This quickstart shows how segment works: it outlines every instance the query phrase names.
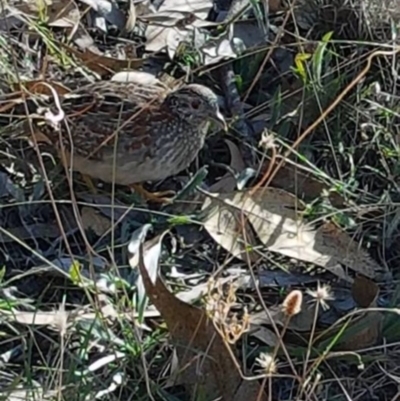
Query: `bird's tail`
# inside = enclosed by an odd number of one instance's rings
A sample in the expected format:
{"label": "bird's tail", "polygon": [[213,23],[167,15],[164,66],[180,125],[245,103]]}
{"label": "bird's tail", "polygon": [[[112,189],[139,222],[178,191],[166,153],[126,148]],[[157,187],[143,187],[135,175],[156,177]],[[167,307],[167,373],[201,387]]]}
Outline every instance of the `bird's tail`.
{"label": "bird's tail", "polygon": [[30,123],[35,119],[39,118],[38,111],[40,107],[36,99],[24,96],[22,93],[0,93],[0,134],[3,138],[4,135],[10,138],[17,138],[26,135],[30,130]]}

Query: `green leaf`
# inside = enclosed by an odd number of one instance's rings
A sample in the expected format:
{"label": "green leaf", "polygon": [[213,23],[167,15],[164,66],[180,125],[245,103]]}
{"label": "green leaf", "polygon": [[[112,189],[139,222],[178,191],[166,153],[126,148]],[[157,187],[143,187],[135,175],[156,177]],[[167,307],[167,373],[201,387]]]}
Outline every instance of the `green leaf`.
{"label": "green leaf", "polygon": [[313,57],[312,64],[314,81],[321,85],[322,67],[323,60],[327,45],[331,38],[333,34],[333,31],[327,33],[323,36],[321,41],[320,41],[314,54]]}
{"label": "green leaf", "polygon": [[0,270],[0,285],[3,280],[5,276],[6,271],[6,267],[4,266],[2,266]]}
{"label": "green leaf", "polygon": [[193,223],[193,218],[189,217],[191,216],[183,215],[177,216],[179,215],[175,216],[174,216],[169,219],[168,218],[168,223],[172,225],[184,225]]}
{"label": "green leaf", "polygon": [[303,81],[304,82],[308,81],[307,80],[307,75],[305,67],[305,61],[311,58],[311,54],[305,53],[299,53],[295,56],[295,60],[296,70],[298,74],[299,74]]}
{"label": "green leaf", "polygon": [[237,74],[235,76],[235,81],[239,92],[242,92],[243,88],[243,77],[242,79],[241,75]]}
{"label": "green leaf", "polygon": [[329,31],[331,32],[327,32],[322,38],[322,42],[328,43],[331,39],[333,35],[333,31]]}
{"label": "green leaf", "polygon": [[74,261],[71,265],[69,269],[69,274],[71,279],[74,284],[79,284],[82,282],[81,275],[81,266],[79,262],[78,261]]}

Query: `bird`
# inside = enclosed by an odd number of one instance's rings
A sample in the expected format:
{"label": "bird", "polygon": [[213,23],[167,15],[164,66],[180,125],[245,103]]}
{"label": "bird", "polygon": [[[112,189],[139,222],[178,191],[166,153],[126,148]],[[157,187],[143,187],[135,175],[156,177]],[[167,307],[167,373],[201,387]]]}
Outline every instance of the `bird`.
{"label": "bird", "polygon": [[134,189],[149,200],[157,201],[160,194],[151,193],[144,190],[142,183],[157,181],[176,175],[190,165],[204,145],[206,136],[210,123],[214,122],[222,129],[227,130],[227,125],[218,105],[218,98],[210,88],[196,83],[186,84],[174,89],[158,84],[145,85],[138,82],[96,81],[65,94],[55,95],[56,115],[53,108],[38,107],[42,119],[35,119],[35,131],[43,135],[57,150],[64,163],[74,171],[81,173],[85,180],[98,179],[104,182],[127,186]]}

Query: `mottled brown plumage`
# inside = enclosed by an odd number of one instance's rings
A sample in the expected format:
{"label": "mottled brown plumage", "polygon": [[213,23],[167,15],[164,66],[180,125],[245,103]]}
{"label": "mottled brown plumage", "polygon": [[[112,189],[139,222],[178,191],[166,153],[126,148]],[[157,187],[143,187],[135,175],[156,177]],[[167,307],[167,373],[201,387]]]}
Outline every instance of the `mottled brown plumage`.
{"label": "mottled brown plumage", "polygon": [[66,155],[66,159],[73,170],[94,178],[123,185],[130,185],[146,181],[160,180],[176,174],[188,166],[194,159],[203,145],[209,121],[215,121],[225,126],[224,120],[219,110],[216,95],[209,89],[201,85],[194,84],[186,85],[174,91],[169,90],[160,85],[145,86],[138,83],[127,83],[112,81],[90,84],[60,98],[60,104],[65,116],[56,128],[46,120],[37,125],[41,132],[60,150]]}

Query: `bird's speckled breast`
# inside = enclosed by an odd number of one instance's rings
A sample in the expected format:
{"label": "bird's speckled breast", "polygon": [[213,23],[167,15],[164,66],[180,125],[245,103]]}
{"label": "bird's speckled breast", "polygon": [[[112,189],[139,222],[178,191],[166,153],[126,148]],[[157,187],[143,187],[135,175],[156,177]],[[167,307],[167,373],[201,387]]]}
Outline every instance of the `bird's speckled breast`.
{"label": "bird's speckled breast", "polygon": [[197,130],[193,130],[193,123],[183,123],[171,130],[168,124],[160,124],[159,129],[159,134],[152,145],[147,151],[147,154],[142,156],[124,153],[124,156],[117,155],[113,152],[107,152],[102,161],[90,160],[90,162],[86,159],[77,155],[74,156],[74,170],[109,183],[115,182],[120,185],[129,185],[140,182],[161,180],[177,174],[189,166],[196,157],[203,146],[206,134],[209,126],[209,122],[203,121],[198,123]]}

